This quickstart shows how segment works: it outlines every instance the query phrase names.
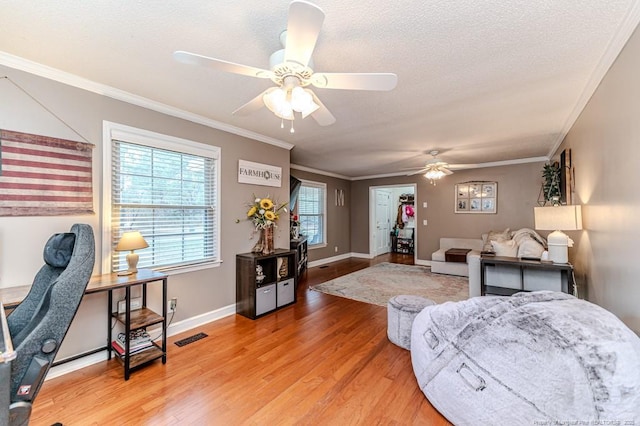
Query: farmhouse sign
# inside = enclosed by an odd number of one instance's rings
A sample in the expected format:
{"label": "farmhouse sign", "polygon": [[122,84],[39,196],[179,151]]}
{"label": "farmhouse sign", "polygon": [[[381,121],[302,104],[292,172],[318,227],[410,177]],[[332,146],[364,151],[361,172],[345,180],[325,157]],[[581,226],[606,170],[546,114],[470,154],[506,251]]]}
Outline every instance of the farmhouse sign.
{"label": "farmhouse sign", "polygon": [[247,161],[243,160],[239,160],[238,173],[238,182],[243,183],[277,187],[281,187],[281,180],[282,170],[280,167]]}

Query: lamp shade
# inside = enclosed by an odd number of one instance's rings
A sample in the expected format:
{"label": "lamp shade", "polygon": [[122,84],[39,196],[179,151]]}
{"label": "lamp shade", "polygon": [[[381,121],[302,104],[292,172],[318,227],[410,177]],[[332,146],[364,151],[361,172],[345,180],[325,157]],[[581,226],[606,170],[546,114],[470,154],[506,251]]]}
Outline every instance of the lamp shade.
{"label": "lamp shade", "polygon": [[115,248],[116,251],[127,251],[140,249],[147,248],[148,244],[143,237],[139,231],[129,231],[123,233],[118,243]]}
{"label": "lamp shade", "polygon": [[559,230],[565,231],[580,230],[582,229],[581,205],[567,205],[563,206],[534,207],[535,230],[548,230],[552,231]]}

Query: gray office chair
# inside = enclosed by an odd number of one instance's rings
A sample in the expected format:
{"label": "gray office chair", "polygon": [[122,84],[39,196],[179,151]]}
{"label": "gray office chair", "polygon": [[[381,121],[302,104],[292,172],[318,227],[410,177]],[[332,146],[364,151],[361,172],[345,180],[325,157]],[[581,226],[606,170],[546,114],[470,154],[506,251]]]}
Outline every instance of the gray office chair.
{"label": "gray office chair", "polygon": [[95,261],[95,242],[92,228],[86,224],[74,224],[69,233],[54,234],[46,243],[43,256],[45,264],[37,273],[28,295],[7,317],[9,331],[17,357],[11,364],[11,387],[9,415],[9,425],[19,425],[28,424],[33,402],[54,359],[76,313],[92,273]]}

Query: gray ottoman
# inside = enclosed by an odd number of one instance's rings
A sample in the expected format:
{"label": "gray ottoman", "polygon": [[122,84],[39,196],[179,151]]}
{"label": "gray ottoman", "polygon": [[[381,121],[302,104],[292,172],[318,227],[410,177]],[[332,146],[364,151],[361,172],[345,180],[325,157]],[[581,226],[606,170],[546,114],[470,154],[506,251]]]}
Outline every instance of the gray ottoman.
{"label": "gray ottoman", "polygon": [[393,297],[389,300],[387,305],[388,315],[388,337],[391,342],[405,349],[410,350],[411,340],[411,332],[414,319],[424,308],[431,305],[435,305],[434,301],[420,296],[410,295],[399,295]]}

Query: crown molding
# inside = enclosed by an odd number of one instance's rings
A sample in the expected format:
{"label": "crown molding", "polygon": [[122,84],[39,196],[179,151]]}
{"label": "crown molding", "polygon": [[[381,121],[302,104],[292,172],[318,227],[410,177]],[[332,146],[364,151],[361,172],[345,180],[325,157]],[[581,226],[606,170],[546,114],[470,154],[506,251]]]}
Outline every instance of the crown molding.
{"label": "crown molding", "polygon": [[[505,166],[529,163],[538,162],[546,162],[550,158],[542,156],[543,157],[532,157],[519,159],[473,164],[461,169],[455,169],[454,164],[450,168],[455,171],[462,170],[468,170],[481,168]],[[355,181],[390,177],[407,176],[407,172],[399,172],[393,173],[376,175],[362,176],[350,178],[350,180]]]}
{"label": "crown molding", "polygon": [[540,156],[538,157],[531,157],[519,159],[507,160],[492,162],[481,163],[475,164],[471,167],[465,169],[471,169],[491,167],[506,166],[513,165],[530,163],[539,162],[547,162],[550,158],[546,156]]}
{"label": "crown molding", "polygon": [[308,172],[322,175],[341,179],[348,180],[353,180],[350,177],[330,172],[325,171],[304,166],[292,163],[290,165],[290,169],[294,169]]}
{"label": "crown molding", "polygon": [[567,118],[563,127],[547,156],[551,159],[573,126],[611,67],[624,48],[629,39],[640,23],[640,2],[633,1],[625,17],[622,21],[617,31],[613,36],[595,68],[582,93],[578,99],[572,111]]}
{"label": "crown molding", "polygon": [[224,123],[196,114],[192,113],[115,88],[99,83],[41,64],[4,52],[0,51],[0,65],[2,65],[74,87],[151,110],[219,130],[289,150],[293,149],[294,145],[289,143],[254,132]]}
{"label": "crown molding", "polygon": [[383,174],[372,175],[360,176],[350,178],[351,181],[356,181],[372,179],[386,178],[391,177],[408,176],[406,171],[404,172],[398,172]]}
{"label": "crown molding", "polygon": [[[292,163],[290,168],[327,176],[334,177],[351,181],[356,181],[374,179],[403,176],[407,176],[407,172],[399,172],[383,174],[352,177],[350,177],[320,170]],[[518,159],[474,164],[459,170],[467,170],[480,168],[506,166],[538,162],[547,162],[551,158],[544,156],[533,157]]]}

